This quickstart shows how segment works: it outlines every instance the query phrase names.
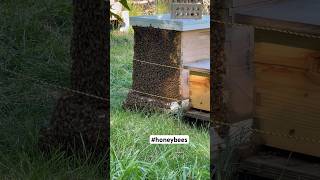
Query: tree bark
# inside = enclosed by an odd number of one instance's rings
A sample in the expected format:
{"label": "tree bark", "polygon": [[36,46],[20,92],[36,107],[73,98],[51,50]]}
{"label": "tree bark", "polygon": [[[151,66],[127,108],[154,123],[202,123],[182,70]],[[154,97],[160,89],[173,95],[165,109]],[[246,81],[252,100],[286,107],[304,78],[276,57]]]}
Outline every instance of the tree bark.
{"label": "tree bark", "polygon": [[45,128],[41,129],[39,144],[41,149],[46,150],[59,147],[66,151],[90,152],[108,154],[109,139],[109,93],[108,89],[109,83],[109,32],[108,28],[109,4],[106,0],[73,0],[73,32],[71,44],[72,70],[71,68],[71,89],[73,89],[88,94],[88,95],[72,92],[66,92],[58,101],[49,126]]}

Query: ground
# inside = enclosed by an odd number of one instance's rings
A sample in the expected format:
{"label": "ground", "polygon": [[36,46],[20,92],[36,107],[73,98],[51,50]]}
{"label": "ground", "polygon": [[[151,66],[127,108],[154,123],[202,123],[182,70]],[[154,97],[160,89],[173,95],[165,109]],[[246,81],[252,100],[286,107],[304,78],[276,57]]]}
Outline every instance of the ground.
{"label": "ground", "polygon": [[[0,179],[103,179],[102,162],[98,161],[91,161],[90,154],[86,157],[68,156],[61,152],[56,151],[49,154],[43,154],[37,149],[38,137],[40,128],[48,123],[58,97],[64,92],[55,85],[69,87],[70,61],[71,16],[72,14],[71,1],[57,0],[5,0],[0,2],[0,118]],[[209,135],[205,129],[191,126],[170,115],[162,114],[146,114],[139,112],[127,112],[122,109],[121,105],[131,84],[133,38],[132,33],[126,34],[112,33],[111,38],[111,103],[112,107],[111,114],[111,176],[115,179],[127,179],[131,176],[153,179],[185,179],[190,176],[196,179],[209,179]],[[189,145],[148,145],[148,138],[150,134],[188,134],[191,141]],[[4,70],[9,69],[22,74],[22,76]],[[30,77],[40,80],[36,81]],[[52,86],[42,81],[52,84]]]}

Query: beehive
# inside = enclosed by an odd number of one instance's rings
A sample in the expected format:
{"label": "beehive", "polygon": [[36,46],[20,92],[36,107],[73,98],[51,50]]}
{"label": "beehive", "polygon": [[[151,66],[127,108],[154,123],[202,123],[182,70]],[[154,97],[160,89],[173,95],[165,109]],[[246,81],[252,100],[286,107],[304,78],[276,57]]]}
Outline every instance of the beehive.
{"label": "beehive", "polygon": [[302,138],[318,140],[320,136],[320,58],[320,51],[313,50],[282,45],[271,43],[260,42],[255,44],[255,58],[256,76],[255,80],[256,88],[256,112],[255,117],[261,129],[268,132],[273,132],[290,136],[302,137],[299,141],[293,138],[280,138],[275,136],[263,135],[266,144],[271,146],[312,155],[320,156],[320,144],[309,142]]}
{"label": "beehive", "polygon": [[[209,67],[210,45],[210,21],[209,16],[204,16],[200,19],[172,19],[168,13],[163,15],[149,16],[142,16],[132,17],[130,20],[135,32],[135,42],[133,68],[133,89],[140,92],[131,91],[128,96],[125,105],[133,107],[140,106],[145,106],[149,103],[165,109],[174,109],[173,104],[180,104],[180,101],[187,102],[188,106],[185,106],[186,109],[193,108],[193,103],[197,109],[208,111],[209,102],[207,97],[197,103],[198,98],[204,98],[196,95],[195,90],[203,88],[209,97],[209,78],[202,79],[195,75],[196,70],[190,70],[185,65],[198,62],[202,60],[207,60]],[[200,103],[205,105],[198,106]],[[207,77],[209,71],[207,68]]]}
{"label": "beehive", "polygon": [[[320,2],[311,0],[305,1],[291,0],[293,1],[281,1],[265,6],[240,11],[235,17],[236,23],[244,23],[255,26],[264,26],[267,24],[273,28],[284,30],[282,31],[255,30],[255,37],[254,60],[255,76],[254,80],[255,88],[255,112],[254,119],[257,129],[262,130],[261,137],[264,144],[274,147],[291,151],[320,157],[320,68],[320,38],[315,38],[320,32],[320,17],[318,11],[320,7]],[[286,33],[288,32],[297,32],[295,33]]]}

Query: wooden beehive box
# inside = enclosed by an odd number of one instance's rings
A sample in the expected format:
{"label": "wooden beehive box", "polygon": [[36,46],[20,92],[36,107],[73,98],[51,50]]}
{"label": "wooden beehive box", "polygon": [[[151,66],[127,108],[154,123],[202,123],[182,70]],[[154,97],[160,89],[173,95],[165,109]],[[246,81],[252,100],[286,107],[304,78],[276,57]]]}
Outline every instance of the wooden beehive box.
{"label": "wooden beehive box", "polygon": [[182,31],[181,40],[181,57],[185,73],[182,73],[182,79],[185,80],[181,82],[188,82],[181,86],[184,97],[189,99],[190,107],[199,110],[210,111],[210,80],[209,76],[210,72],[210,64],[209,60],[210,52],[210,33],[209,29],[200,30],[183,32]]}
{"label": "wooden beehive box", "polygon": [[254,60],[256,71],[255,86],[256,84],[256,112],[255,117],[258,122],[259,128],[268,132],[273,132],[290,136],[305,138],[300,140],[284,138],[280,138],[276,136],[263,135],[266,144],[283,149],[319,156],[320,156],[320,144],[316,143],[308,142],[307,139],[319,140],[320,134],[320,51],[293,47],[271,43],[259,42],[255,44],[255,60]]}
{"label": "wooden beehive box", "polygon": [[[293,0],[291,1],[280,1],[271,5],[242,11],[235,16],[236,22],[257,26],[264,26],[267,24],[273,28],[287,30],[281,32],[262,30],[256,29],[255,34],[254,63],[255,71],[254,85],[255,83],[255,112],[254,119],[256,128],[262,131],[261,135],[262,141],[266,145],[278,148],[320,157],[320,49],[320,39],[311,35],[320,35],[320,14],[317,12],[320,7],[320,3],[312,0],[302,1]],[[298,35],[286,33],[285,31],[298,32]]]}
{"label": "wooden beehive box", "polygon": [[210,111],[210,61],[208,60],[202,60],[195,62],[186,64],[185,67],[189,72],[189,98],[190,96],[191,107],[199,110]]}

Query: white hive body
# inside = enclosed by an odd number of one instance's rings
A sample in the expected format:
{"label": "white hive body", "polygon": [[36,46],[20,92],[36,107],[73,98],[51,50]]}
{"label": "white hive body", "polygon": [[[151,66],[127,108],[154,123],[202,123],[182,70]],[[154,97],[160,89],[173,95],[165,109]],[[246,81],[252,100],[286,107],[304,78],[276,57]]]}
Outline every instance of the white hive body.
{"label": "white hive body", "polygon": [[203,6],[203,0],[172,0],[171,7],[171,18],[174,19],[200,19],[202,18]]}

